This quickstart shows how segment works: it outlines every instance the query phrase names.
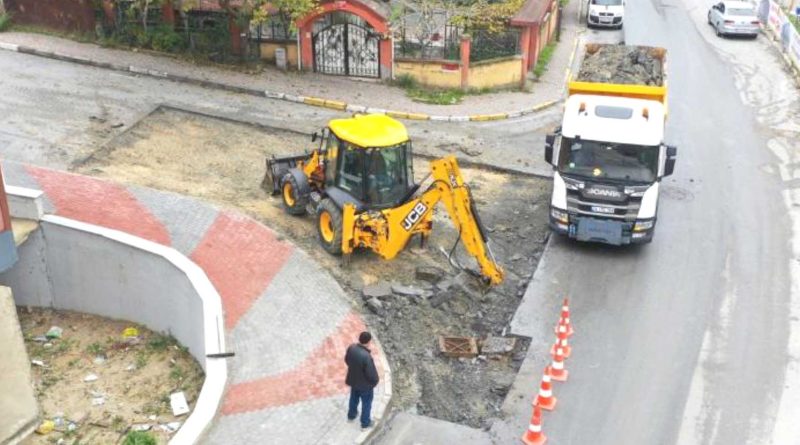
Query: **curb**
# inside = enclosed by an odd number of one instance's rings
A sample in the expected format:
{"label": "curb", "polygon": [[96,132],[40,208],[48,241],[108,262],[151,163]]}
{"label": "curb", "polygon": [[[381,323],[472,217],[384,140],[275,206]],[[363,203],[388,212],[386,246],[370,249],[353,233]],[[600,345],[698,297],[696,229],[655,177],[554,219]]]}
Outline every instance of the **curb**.
{"label": "curb", "polygon": [[434,115],[383,109],[347,103],[340,101],[310,96],[300,96],[232,85],[220,82],[180,75],[128,65],[122,65],[97,61],[81,57],[66,55],[25,46],[0,42],[0,50],[15,52],[84,65],[124,72],[165,80],[163,79],[209,88],[262,97],[334,110],[355,113],[367,113],[384,114],[398,119],[426,121],[449,122],[482,122],[511,119],[538,112],[560,103],[562,99],[557,99],[546,101],[531,107],[507,113],[464,115]]}

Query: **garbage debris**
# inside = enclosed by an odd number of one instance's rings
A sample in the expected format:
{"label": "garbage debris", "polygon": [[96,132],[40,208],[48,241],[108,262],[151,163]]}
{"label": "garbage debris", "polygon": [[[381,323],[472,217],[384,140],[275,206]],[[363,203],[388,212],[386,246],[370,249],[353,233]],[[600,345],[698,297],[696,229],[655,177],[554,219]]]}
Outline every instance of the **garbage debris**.
{"label": "garbage debris", "polygon": [[46,336],[37,336],[32,338],[32,340],[36,342],[45,343],[49,340],[48,339]]}
{"label": "garbage debris", "polygon": [[135,425],[131,425],[130,429],[133,431],[137,431],[141,432],[148,431],[152,428],[152,424],[133,424]]}
{"label": "garbage debris", "polygon": [[85,382],[93,382],[97,380],[98,380],[98,376],[95,374],[89,374],[82,380]]}
{"label": "garbage debris", "polygon": [[31,362],[32,364],[37,366],[46,368],[47,367],[43,361],[41,360],[31,360]]}
{"label": "garbage debris", "polygon": [[56,425],[54,424],[56,423],[51,420],[44,420],[40,425],[35,431],[38,434],[42,435],[46,435],[50,433],[54,430]]}
{"label": "garbage debris", "polygon": [[180,416],[189,413],[189,408],[185,396],[186,395],[182,392],[177,392],[170,395],[170,405],[174,416]]}
{"label": "garbage debris", "polygon": [[168,433],[172,433],[177,432],[180,427],[182,423],[178,421],[174,421],[176,422],[171,422],[164,424],[158,426],[160,430]]}
{"label": "garbage debris", "polygon": [[92,406],[100,406],[105,404],[105,398],[103,397],[93,397],[91,402]]}
{"label": "garbage debris", "polygon": [[94,358],[93,363],[97,365],[101,365],[105,363],[106,359],[106,357],[102,355],[99,355]]}
{"label": "garbage debris", "polygon": [[509,338],[490,336],[482,342],[481,349],[481,353],[485,355],[498,355],[507,354],[513,351],[516,344],[516,338]]}
{"label": "garbage debris", "polygon": [[137,328],[133,327],[128,327],[122,331],[122,336],[125,340],[126,339],[137,337],[139,336],[139,332]]}
{"label": "garbage debris", "polygon": [[63,329],[57,326],[52,326],[48,332],[45,335],[46,338],[49,339],[61,338],[63,333]]}

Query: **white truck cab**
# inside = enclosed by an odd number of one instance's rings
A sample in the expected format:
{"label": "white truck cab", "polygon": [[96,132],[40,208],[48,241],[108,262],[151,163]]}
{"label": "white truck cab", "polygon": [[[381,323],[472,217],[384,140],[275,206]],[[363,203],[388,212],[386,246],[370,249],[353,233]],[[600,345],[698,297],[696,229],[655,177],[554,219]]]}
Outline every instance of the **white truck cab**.
{"label": "white truck cab", "polygon": [[551,205],[550,226],[553,231],[581,241],[591,241],[617,245],[651,242],[657,217],[660,179],[673,173],[677,148],[663,144],[666,110],[664,104],[656,100],[598,95],[574,94],[567,99],[561,128],[546,138],[545,159],[555,168]]}
{"label": "white truck cab", "polygon": [[619,29],[623,27],[625,0],[589,0],[587,15],[587,23],[589,27],[598,27],[615,28]]}

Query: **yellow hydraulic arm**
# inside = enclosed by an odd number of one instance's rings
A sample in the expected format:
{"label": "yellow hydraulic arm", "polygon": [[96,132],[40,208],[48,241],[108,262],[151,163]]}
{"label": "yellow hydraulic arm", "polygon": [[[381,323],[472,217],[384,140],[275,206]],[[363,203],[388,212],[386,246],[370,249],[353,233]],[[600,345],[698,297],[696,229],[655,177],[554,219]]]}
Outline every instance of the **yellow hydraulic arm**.
{"label": "yellow hydraulic arm", "polygon": [[349,203],[345,205],[343,211],[343,254],[348,255],[357,247],[368,247],[386,259],[394,258],[406,245],[413,234],[420,234],[424,237],[428,236],[432,228],[433,209],[439,201],[443,203],[458,232],[467,252],[477,260],[481,274],[492,284],[500,284],[504,278],[504,272],[493,257],[479,223],[478,217],[475,213],[468,187],[464,183],[455,157],[451,156],[431,162],[433,182],[430,187],[418,197],[409,201],[398,207],[385,210],[355,214],[355,207]]}

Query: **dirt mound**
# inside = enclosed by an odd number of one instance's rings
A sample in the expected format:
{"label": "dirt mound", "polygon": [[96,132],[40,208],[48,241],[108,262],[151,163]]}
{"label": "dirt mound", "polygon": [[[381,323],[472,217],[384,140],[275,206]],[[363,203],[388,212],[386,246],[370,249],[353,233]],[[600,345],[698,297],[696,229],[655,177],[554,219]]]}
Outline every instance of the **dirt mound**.
{"label": "dirt mound", "polygon": [[577,76],[577,81],[625,84],[640,84],[656,86],[663,86],[664,78],[663,65],[664,49],[644,46],[606,45],[589,44],[586,48],[586,53]]}

